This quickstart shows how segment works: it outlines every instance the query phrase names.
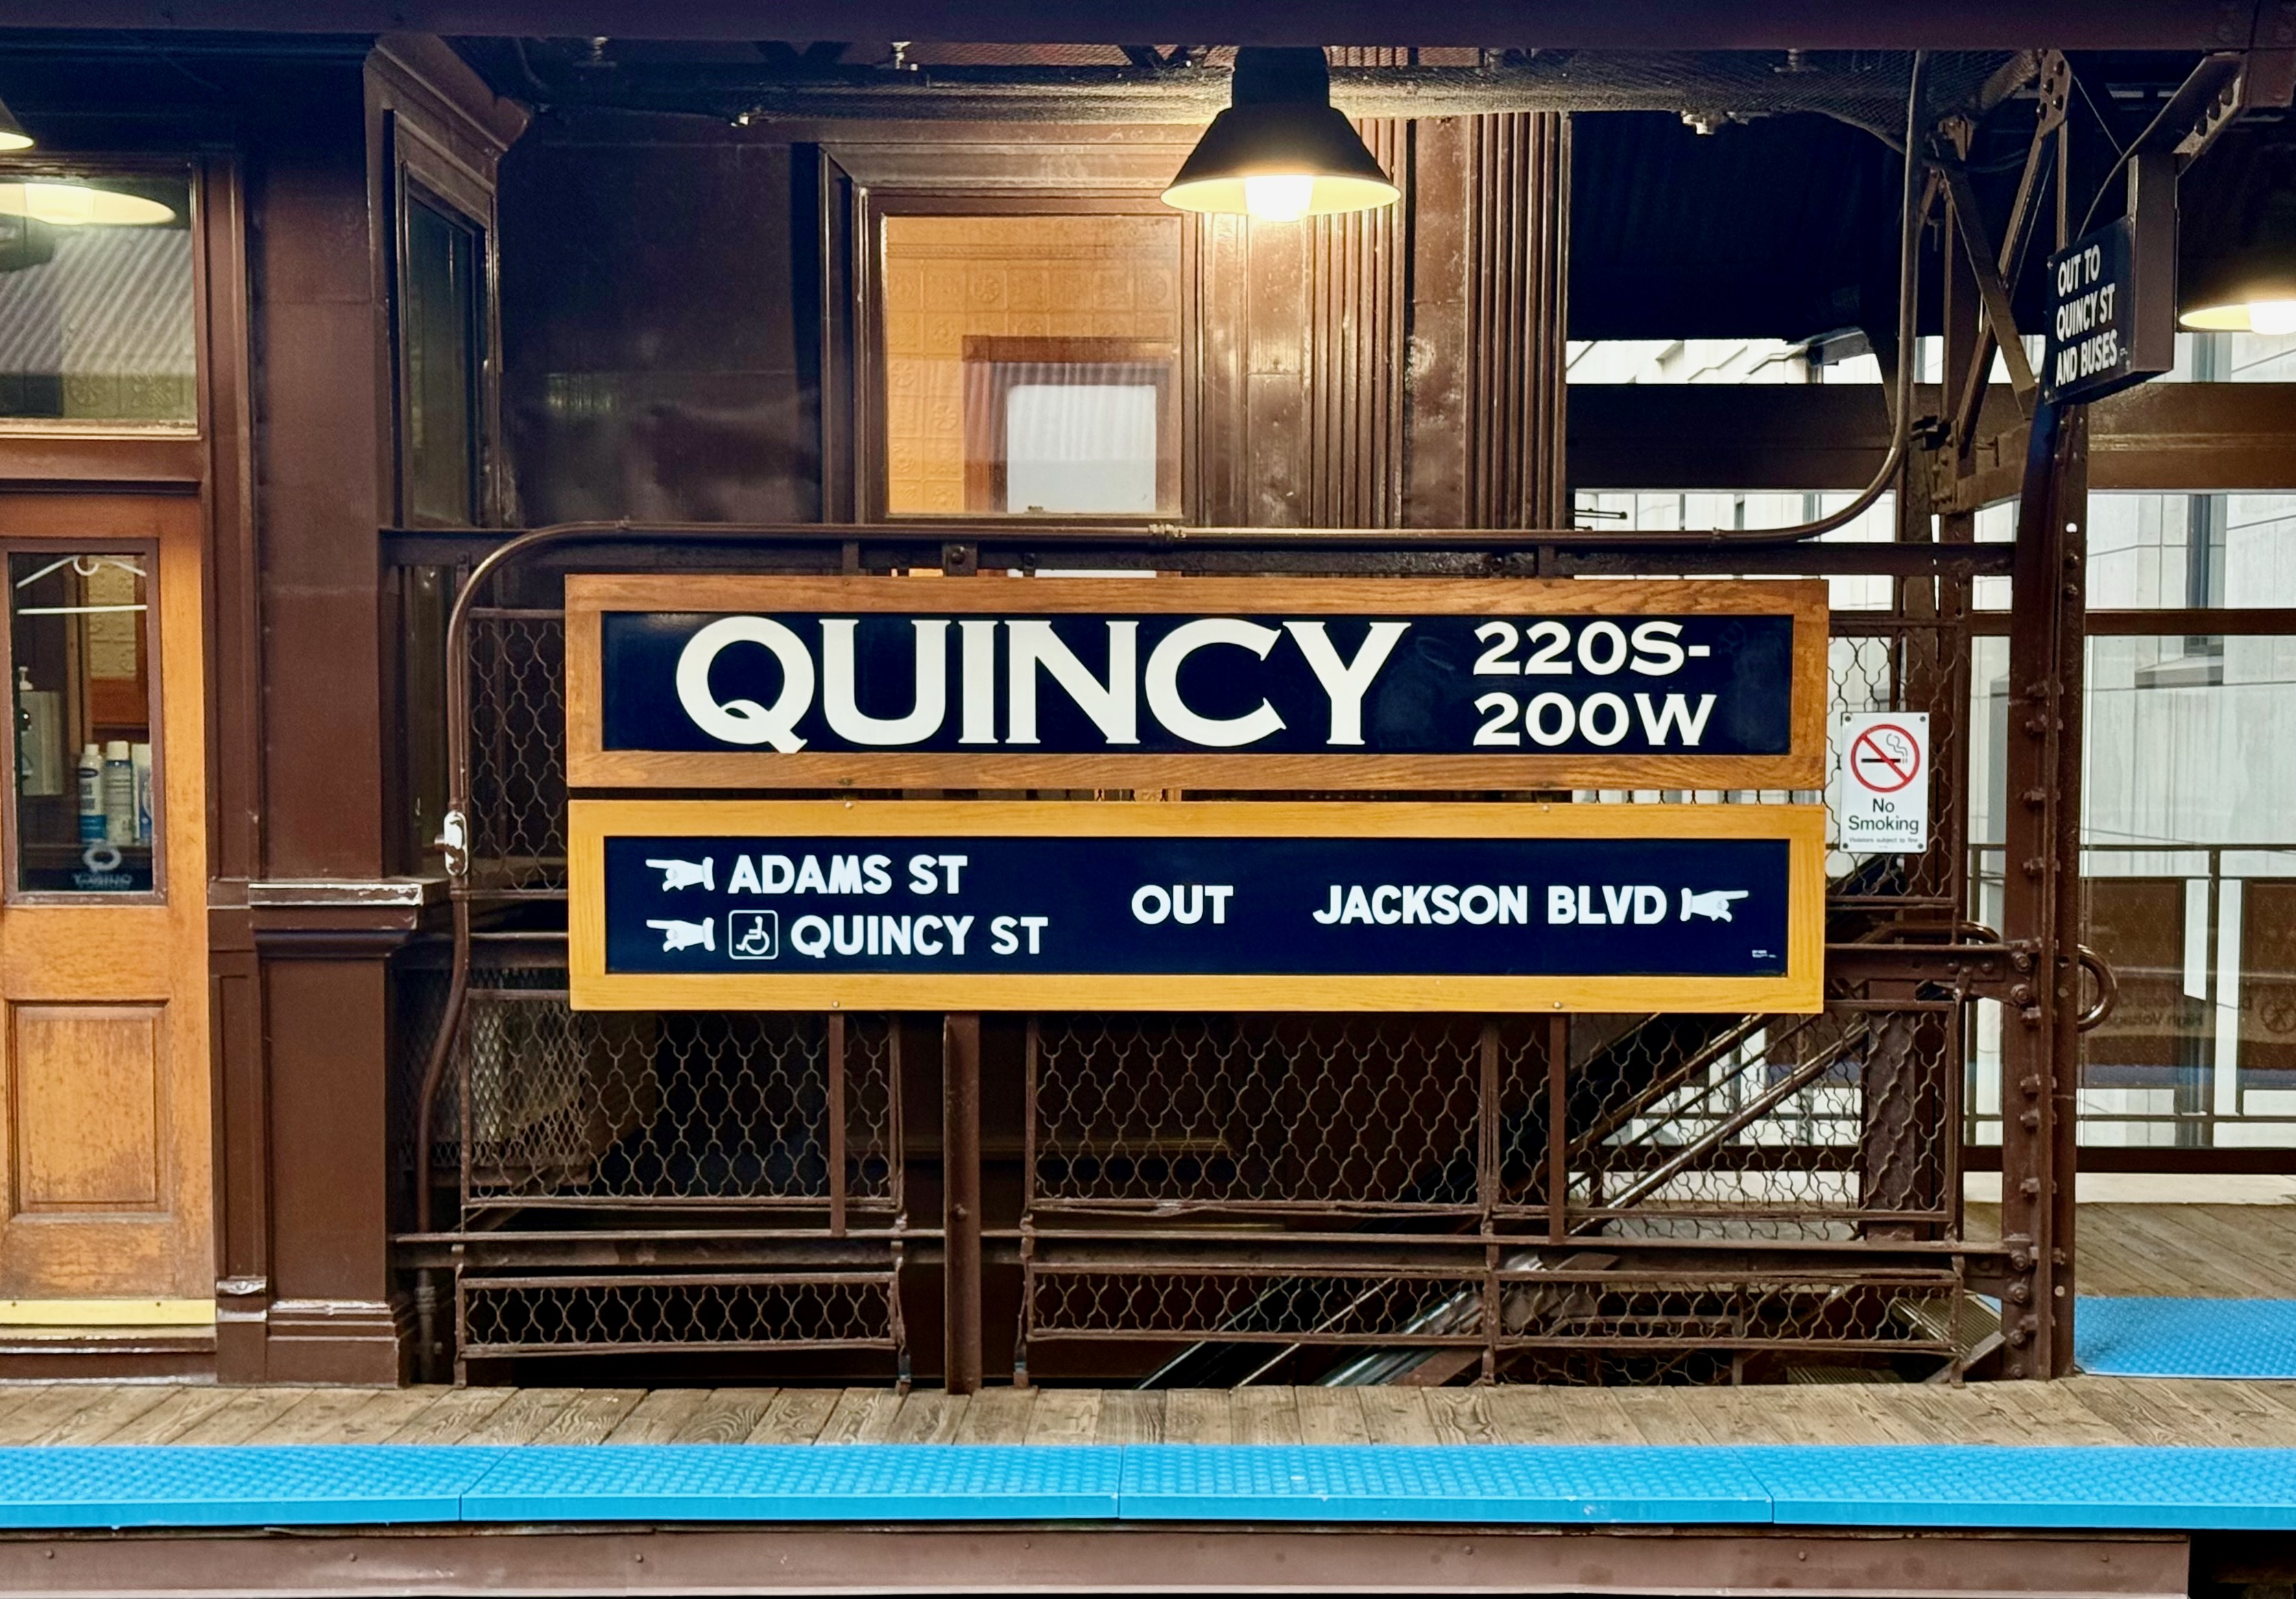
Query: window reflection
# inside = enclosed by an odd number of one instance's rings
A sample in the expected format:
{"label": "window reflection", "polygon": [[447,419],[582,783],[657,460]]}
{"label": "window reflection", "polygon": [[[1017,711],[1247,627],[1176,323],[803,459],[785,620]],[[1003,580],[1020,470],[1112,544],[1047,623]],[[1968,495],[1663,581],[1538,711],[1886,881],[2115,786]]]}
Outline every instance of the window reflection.
{"label": "window reflection", "polygon": [[0,174],[0,419],[93,426],[160,426],[185,431],[196,424],[195,352],[189,184],[183,179]]}
{"label": "window reflection", "polygon": [[154,887],[153,861],[160,816],[154,780],[149,614],[149,557],[133,553],[41,553],[9,555],[12,665],[14,676],[15,837],[16,887],[24,891],[81,893],[148,892]]}
{"label": "window reflection", "polygon": [[469,224],[419,200],[408,203],[401,337],[406,431],[403,478],[406,513],[418,522],[466,525],[480,522],[480,378],[484,334],[480,273],[483,258],[482,234]]}
{"label": "window reflection", "polygon": [[[2087,646],[2082,835],[2083,928],[2079,937],[2116,972],[2120,1004],[2082,1042],[2080,1141],[2088,1144],[2216,1148],[2296,1145],[2296,835],[2284,796],[2296,782],[2296,749],[2283,734],[2296,674],[2296,640],[2276,636],[2226,635],[2208,670],[2197,670],[2190,640],[2181,636],[2093,636]],[[2009,718],[2006,638],[1973,640],[1970,793],[1975,918],[1999,927],[2005,886],[2002,840],[2010,807],[2005,764]],[[1980,1142],[1999,1139],[1999,1013],[1989,1006],[1976,1036],[1972,1099]]]}

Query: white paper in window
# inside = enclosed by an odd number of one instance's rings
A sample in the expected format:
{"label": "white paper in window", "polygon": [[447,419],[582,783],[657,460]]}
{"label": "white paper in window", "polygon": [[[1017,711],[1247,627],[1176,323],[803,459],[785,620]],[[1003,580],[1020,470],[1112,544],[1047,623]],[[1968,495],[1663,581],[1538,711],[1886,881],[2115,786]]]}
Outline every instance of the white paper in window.
{"label": "white paper in window", "polygon": [[1157,509],[1157,388],[1152,384],[1021,384],[1007,391],[1005,508],[1014,512],[1152,514]]}

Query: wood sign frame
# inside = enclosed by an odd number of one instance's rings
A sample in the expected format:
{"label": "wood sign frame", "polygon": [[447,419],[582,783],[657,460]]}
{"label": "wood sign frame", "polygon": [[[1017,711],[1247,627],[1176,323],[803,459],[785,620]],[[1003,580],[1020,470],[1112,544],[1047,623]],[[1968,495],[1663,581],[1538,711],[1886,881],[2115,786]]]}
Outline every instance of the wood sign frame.
{"label": "wood sign frame", "polygon": [[[574,1008],[603,1010],[1111,1009],[1351,1012],[1594,1012],[1816,1013],[1823,1004],[1824,811],[1823,806],[1215,801],[1179,804],[1074,801],[728,800],[577,800],[570,807],[570,993]],[[939,838],[1354,840],[1782,840],[1787,847],[1784,971],[1773,975],[1251,974],[1159,972],[1104,973],[1013,970],[829,972],[800,970],[795,961],[697,972],[608,972],[608,839],[759,839],[791,847],[818,838],[828,855],[840,840]]]}
{"label": "wood sign frame", "polygon": [[[1250,578],[969,578],[929,584],[877,576],[570,576],[565,581],[569,782],[575,789],[940,789],[1492,790],[1549,788],[1816,789],[1824,786],[1828,591],[1824,581]],[[1278,618],[1487,618],[1534,629],[1541,619],[1618,618],[1791,618],[1789,738],[1786,749],[1751,753],[1587,750],[1540,752],[1518,734],[1521,752],[1125,750],[1052,751],[999,747],[924,749],[606,748],[603,635],[608,612],[667,615],[808,613],[934,617],[1085,614],[1116,619],[1185,615]],[[1512,689],[1527,701],[1540,685],[1518,677]],[[1492,693],[1505,694],[1507,679],[1490,679]]]}

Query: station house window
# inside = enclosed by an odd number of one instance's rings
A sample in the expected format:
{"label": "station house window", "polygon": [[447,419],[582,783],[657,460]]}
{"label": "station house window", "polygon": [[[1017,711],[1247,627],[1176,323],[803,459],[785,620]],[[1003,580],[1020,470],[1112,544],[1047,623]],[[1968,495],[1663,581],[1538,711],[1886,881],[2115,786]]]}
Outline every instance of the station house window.
{"label": "station house window", "polygon": [[197,427],[196,351],[190,185],[184,176],[143,174],[133,176],[24,168],[0,169],[0,431],[191,432]]}
{"label": "station house window", "polygon": [[16,549],[8,553],[9,672],[13,685],[12,882],[19,894],[151,893],[156,887],[160,825],[151,623],[154,554],[148,549],[108,546],[84,550]]}
{"label": "station house window", "polygon": [[481,373],[486,340],[484,299],[480,281],[486,259],[483,230],[450,209],[411,193],[406,207],[400,335],[401,381],[405,432],[402,488],[406,516],[418,524],[468,525],[482,521]]}
{"label": "station house window", "polygon": [[1064,215],[892,215],[882,217],[881,455],[885,510],[890,514],[1178,515],[1180,508],[1180,373],[1183,219],[1174,215],[1103,214]]}

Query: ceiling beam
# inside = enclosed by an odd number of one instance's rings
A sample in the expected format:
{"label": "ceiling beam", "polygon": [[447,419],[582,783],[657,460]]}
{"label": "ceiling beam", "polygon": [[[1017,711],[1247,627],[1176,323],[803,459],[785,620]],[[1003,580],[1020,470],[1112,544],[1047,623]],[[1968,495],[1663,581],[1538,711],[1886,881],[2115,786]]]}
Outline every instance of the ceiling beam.
{"label": "ceiling beam", "polygon": [[[1402,6],[1385,0],[1135,0],[1124,5],[1078,5],[1074,0],[781,0],[769,10],[776,37],[1132,44],[1145,38],[1263,45],[1447,45],[1549,49],[1963,49],[2204,50],[2296,45],[2276,0],[1454,0],[1442,6]],[[757,0],[9,0],[0,27],[365,33],[425,31],[448,36],[590,37],[668,40],[755,40],[765,25]]]}

